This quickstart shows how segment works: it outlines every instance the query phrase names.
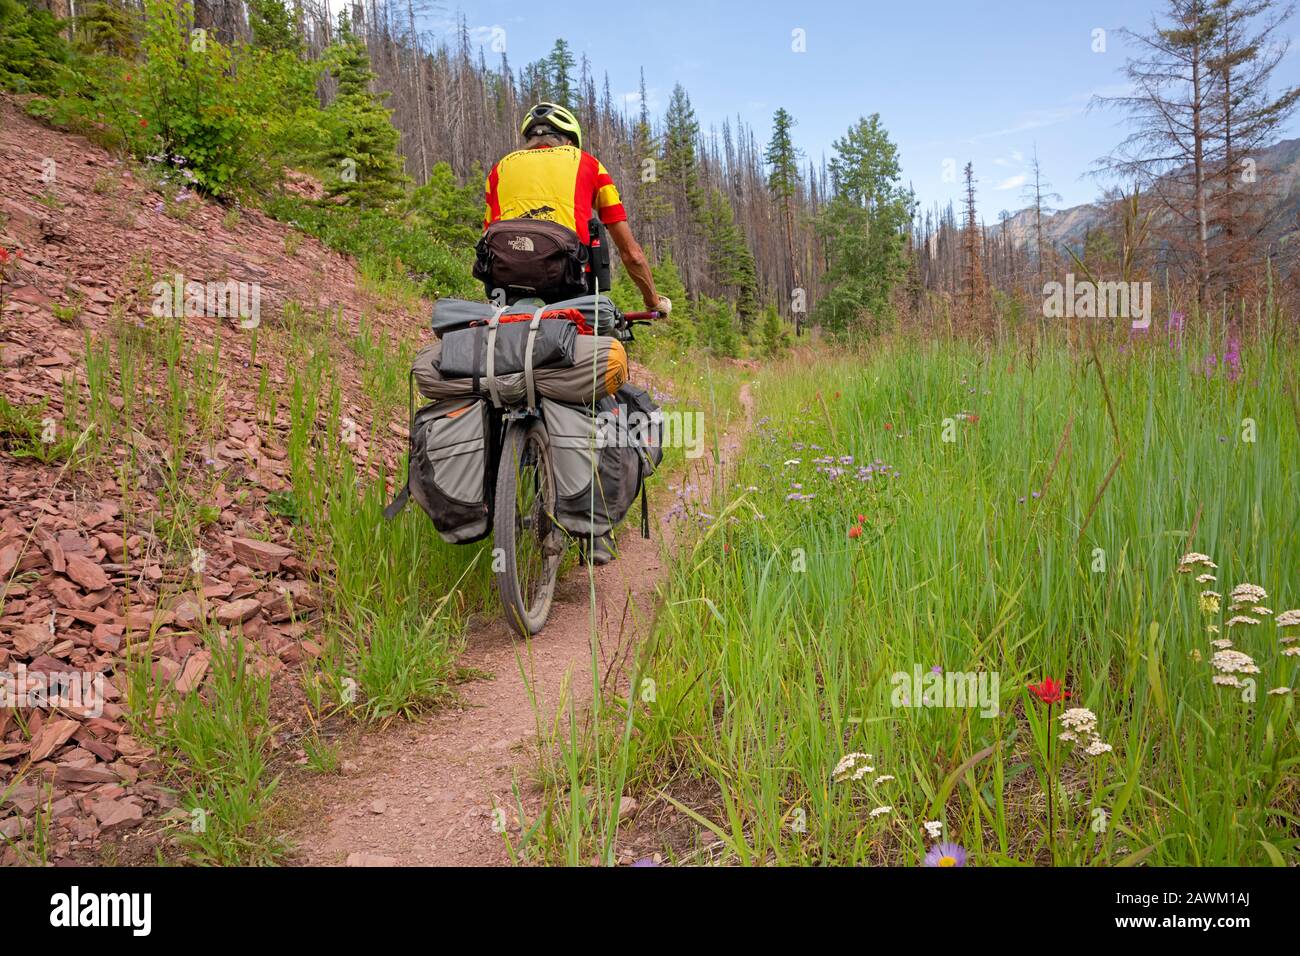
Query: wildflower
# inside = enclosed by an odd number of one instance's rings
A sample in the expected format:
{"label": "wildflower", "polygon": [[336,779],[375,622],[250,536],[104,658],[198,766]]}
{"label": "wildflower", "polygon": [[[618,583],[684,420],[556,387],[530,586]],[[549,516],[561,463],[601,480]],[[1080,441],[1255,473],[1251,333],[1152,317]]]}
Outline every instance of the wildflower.
{"label": "wildflower", "polygon": [[1064,691],[1063,684],[1049,677],[1044,679],[1042,683],[1038,685],[1031,684],[1028,689],[1044,703],[1050,705],[1059,702],[1069,696],[1068,692]]}
{"label": "wildflower", "polygon": [[1217,614],[1220,609],[1221,595],[1216,592],[1207,590],[1200,594],[1198,603],[1201,611],[1206,614]]}
{"label": "wildflower", "polygon": [[1219,629],[1218,625],[1214,624],[1208,624],[1205,629],[1206,629],[1207,633],[1215,634],[1219,633]]}
{"label": "wildflower", "polygon": [[1267,693],[1273,696],[1283,696],[1292,693],[1292,688],[1283,686],[1271,689]]}
{"label": "wildflower", "polygon": [[1272,615],[1272,610],[1266,607],[1260,606],[1256,606],[1251,609],[1251,613],[1262,616],[1268,616]]}
{"label": "wildflower", "polygon": [[1241,683],[1236,677],[1229,675],[1215,675],[1212,679],[1212,683],[1219,686],[1242,687]]}
{"label": "wildflower", "polygon": [[882,775],[876,778],[875,784],[879,785],[893,780],[896,778],[892,775],[885,774],[887,775]]}
{"label": "wildflower", "polygon": [[926,821],[923,825],[928,837],[932,840],[938,840],[942,833],[943,825],[942,821]]}
{"label": "wildflower", "polygon": [[935,845],[927,853],[923,861],[923,866],[930,867],[963,867],[966,863],[967,855],[965,850],[960,845],[953,843],[941,843]]}
{"label": "wildflower", "polygon": [[891,812],[894,808],[890,805],[884,805],[886,806],[881,806],[874,809],[870,812],[870,817],[875,818],[885,815]]}
{"label": "wildflower", "polygon": [[853,752],[846,755],[841,759],[832,772],[832,777],[834,781],[838,782],[845,778],[849,772],[854,769],[859,760],[868,761],[872,759],[872,755],[868,753],[857,752]]}
{"label": "wildflower", "polygon": [[892,424],[888,422],[884,424],[884,429],[887,431],[892,431],[893,427]]}
{"label": "wildflower", "polygon": [[1196,663],[1200,663],[1203,658],[1201,653],[1199,649],[1193,648],[1190,654],[1192,660]]}
{"label": "wildflower", "polygon": [[1276,616],[1275,621],[1276,625],[1283,628],[1287,627],[1300,625],[1300,609],[1289,609]]}
{"label": "wildflower", "polygon": [[1300,645],[1294,645],[1286,647],[1281,651],[1282,655],[1290,657],[1300,655]]}
{"label": "wildflower", "polygon": [[867,515],[860,513],[856,514],[856,519],[859,524],[864,524],[867,520]]}
{"label": "wildflower", "polygon": [[1256,625],[1260,622],[1256,619],[1243,615],[1237,615],[1227,621],[1227,626],[1232,627],[1238,624]]}
{"label": "wildflower", "polygon": [[850,528],[848,532],[848,537],[851,539],[856,539],[861,537],[863,530],[862,525],[855,525]]}
{"label": "wildflower", "polygon": [[1259,673],[1259,668],[1250,656],[1242,652],[1234,650],[1222,650],[1215,653],[1212,658],[1211,663],[1215,669],[1225,674],[1238,673],[1244,673],[1248,674]]}
{"label": "wildflower", "polygon": [[1091,734],[1096,730],[1097,716],[1090,709],[1077,707],[1068,709],[1060,715],[1059,719],[1064,727],[1069,731],[1076,732],[1080,734]]}
{"label": "wildflower", "polygon": [[1197,583],[1205,584],[1217,581],[1217,577],[1214,575],[1207,572],[1197,576],[1195,579]]}
{"label": "wildflower", "polygon": [[1227,649],[1233,647],[1233,640],[1222,638],[1211,642],[1214,647],[1221,649]]}
{"label": "wildflower", "polygon": [[148,124],[147,119],[141,118],[139,121],[139,127],[142,129],[147,128]]}
{"label": "wildflower", "polygon": [[1231,592],[1231,599],[1234,604],[1247,605],[1257,605],[1267,598],[1267,594],[1263,588],[1249,583],[1237,584]]}
{"label": "wildflower", "polygon": [[1189,573],[1193,566],[1200,564],[1212,569],[1217,569],[1217,565],[1207,555],[1197,552],[1190,552],[1183,555],[1179,560],[1177,569],[1179,573]]}
{"label": "wildflower", "polygon": [[1094,737],[1085,750],[1089,756],[1099,756],[1104,753],[1111,752],[1113,749],[1111,745],[1104,742],[1098,737]]}

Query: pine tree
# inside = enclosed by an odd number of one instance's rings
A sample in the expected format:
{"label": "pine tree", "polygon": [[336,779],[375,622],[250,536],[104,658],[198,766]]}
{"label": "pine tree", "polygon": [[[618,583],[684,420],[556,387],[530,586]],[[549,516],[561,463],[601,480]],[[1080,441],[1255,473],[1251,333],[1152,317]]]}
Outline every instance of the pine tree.
{"label": "pine tree", "polygon": [[402,197],[406,181],[397,149],[400,135],[390,121],[391,112],[382,105],[382,97],[369,91],[373,79],[368,54],[360,39],[347,30],[329,53],[330,68],[338,83],[338,95],[326,111],[325,126],[329,133],[329,142],[322,156],[332,175],[327,184],[327,195],[345,197],[349,203],[365,207],[383,206]]}
{"label": "pine tree", "polygon": [[293,13],[289,10],[284,0],[247,0],[249,26],[252,32],[253,46],[278,52],[300,52],[301,44]]}
{"label": "pine tree", "polygon": [[911,193],[901,186],[898,153],[876,113],[861,119],[833,144],[837,155],[829,162],[834,192],[819,218],[819,230],[825,241],[827,294],[817,303],[816,316],[835,334],[860,334],[879,330],[893,315],[891,292],[906,274],[906,234],[910,226],[913,202]]}
{"label": "pine tree", "polygon": [[638,229],[643,229],[648,238],[647,253],[653,262],[658,260],[658,235],[671,211],[671,206],[658,176],[662,160],[650,123],[644,73],[642,69],[639,90],[639,114],[633,130],[632,155],[633,162],[632,171],[636,178],[633,191]]}
{"label": "pine tree", "polygon": [[553,102],[570,108],[574,108],[574,93],[573,72],[576,64],[567,42],[562,37],[555,41],[551,52],[544,62],[548,85],[548,98]]}
{"label": "pine tree", "polygon": [[668,107],[665,125],[664,152],[664,176],[675,198],[679,199],[687,218],[698,225],[703,221],[707,199],[701,182],[697,149],[699,125],[686,90],[679,83],[674,88]]}
{"label": "pine tree", "polygon": [[[771,196],[780,207],[781,211],[791,289],[801,287],[802,283],[799,266],[794,253],[794,221],[793,206],[800,184],[799,155],[793,144],[791,130],[795,122],[785,108],[778,108],[773,118],[773,133],[765,154],[765,160],[770,169],[767,182]],[[800,329],[796,318],[796,333]]]}

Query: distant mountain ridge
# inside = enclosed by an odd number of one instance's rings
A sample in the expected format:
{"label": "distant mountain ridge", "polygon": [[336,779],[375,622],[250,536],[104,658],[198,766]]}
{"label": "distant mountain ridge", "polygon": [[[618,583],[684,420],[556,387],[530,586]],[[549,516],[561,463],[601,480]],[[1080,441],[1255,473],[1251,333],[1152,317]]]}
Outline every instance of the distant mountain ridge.
{"label": "distant mountain ridge", "polygon": [[[1281,177],[1280,181],[1269,184],[1269,202],[1273,215],[1266,234],[1271,240],[1278,241],[1288,237],[1300,230],[1300,138],[1281,140],[1259,154],[1256,173],[1259,182],[1268,182],[1269,177]],[[1106,218],[1105,205],[1098,203],[1088,203],[1067,208],[1043,217],[1043,239],[1059,248],[1068,247],[1080,250],[1089,231],[1100,226]],[[1031,207],[1021,210],[1001,223],[987,227],[991,231],[1005,228],[1018,245],[1033,245],[1035,236],[1034,211]]]}

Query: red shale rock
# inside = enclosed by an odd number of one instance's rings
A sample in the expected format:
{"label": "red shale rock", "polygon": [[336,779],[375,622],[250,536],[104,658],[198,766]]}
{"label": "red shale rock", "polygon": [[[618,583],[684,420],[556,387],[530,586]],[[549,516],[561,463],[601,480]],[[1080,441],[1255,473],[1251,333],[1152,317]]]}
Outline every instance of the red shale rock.
{"label": "red shale rock", "polygon": [[268,542],[250,538],[235,538],[232,543],[233,551],[236,558],[246,565],[268,572],[277,572],[285,559],[294,555],[292,549]]}
{"label": "red shale rock", "polygon": [[108,586],[110,582],[108,577],[97,563],[82,555],[70,552],[66,557],[66,574],[72,580],[88,591],[98,591]]}

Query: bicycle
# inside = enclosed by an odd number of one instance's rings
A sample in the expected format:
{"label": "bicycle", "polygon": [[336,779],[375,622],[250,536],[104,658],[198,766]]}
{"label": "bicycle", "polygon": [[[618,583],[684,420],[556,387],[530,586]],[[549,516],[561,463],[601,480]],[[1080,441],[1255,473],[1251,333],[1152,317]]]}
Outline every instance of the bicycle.
{"label": "bicycle", "polygon": [[[507,621],[520,636],[527,638],[543,629],[552,606],[559,569],[568,545],[568,535],[555,520],[556,485],[546,424],[540,409],[514,405],[499,411],[497,461],[488,465],[495,470],[493,514],[494,574]],[[632,340],[631,327],[661,317],[656,311],[622,313],[615,335],[625,342]]]}

